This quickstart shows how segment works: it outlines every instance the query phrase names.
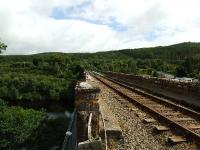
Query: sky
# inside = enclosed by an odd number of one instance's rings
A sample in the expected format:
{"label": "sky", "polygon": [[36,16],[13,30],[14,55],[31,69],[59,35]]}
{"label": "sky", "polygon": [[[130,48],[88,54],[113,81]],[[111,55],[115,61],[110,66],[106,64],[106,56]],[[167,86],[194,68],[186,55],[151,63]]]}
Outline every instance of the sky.
{"label": "sky", "polygon": [[120,49],[167,45],[183,42],[200,42],[200,0],[16,0],[0,0],[0,40],[9,46],[4,54],[31,54],[47,52],[63,52],[67,53],[78,52],[90,52],[114,50]]}

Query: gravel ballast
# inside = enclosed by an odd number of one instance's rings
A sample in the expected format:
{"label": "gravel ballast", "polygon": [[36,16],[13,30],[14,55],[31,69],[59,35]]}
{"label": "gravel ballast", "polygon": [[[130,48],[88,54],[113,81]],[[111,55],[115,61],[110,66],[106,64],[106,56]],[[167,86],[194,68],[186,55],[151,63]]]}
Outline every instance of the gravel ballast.
{"label": "gravel ballast", "polygon": [[89,83],[100,88],[101,90],[99,98],[99,100],[104,102],[101,104],[107,105],[107,106],[113,113],[118,121],[120,126],[122,130],[122,134],[124,138],[124,142],[120,141],[114,149],[127,150],[195,150],[199,149],[197,145],[193,142],[186,142],[178,144],[173,145],[168,143],[166,138],[173,134],[169,131],[164,132],[160,133],[155,133],[153,129],[153,125],[159,124],[158,122],[149,124],[144,123],[143,119],[146,118],[150,118],[152,117],[148,114],[147,114],[123,98],[118,95],[112,90],[107,87],[93,77],[89,76],[87,80]]}

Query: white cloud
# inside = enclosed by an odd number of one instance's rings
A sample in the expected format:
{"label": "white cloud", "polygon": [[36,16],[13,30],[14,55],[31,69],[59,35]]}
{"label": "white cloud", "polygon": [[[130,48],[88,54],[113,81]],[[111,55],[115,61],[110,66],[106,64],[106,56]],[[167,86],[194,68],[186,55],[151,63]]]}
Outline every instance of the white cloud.
{"label": "white cloud", "polygon": [[[99,50],[108,50],[149,46],[172,44],[177,42],[192,41],[199,41],[200,27],[200,9],[198,8],[200,5],[200,0],[123,0],[47,0],[18,0],[17,2],[12,0],[0,0],[0,38],[8,45],[7,54],[27,54],[52,51],[73,52],[93,52]],[[56,8],[62,11],[66,18],[60,19],[53,18],[52,14]],[[116,23],[126,29],[124,30],[116,29]]]}

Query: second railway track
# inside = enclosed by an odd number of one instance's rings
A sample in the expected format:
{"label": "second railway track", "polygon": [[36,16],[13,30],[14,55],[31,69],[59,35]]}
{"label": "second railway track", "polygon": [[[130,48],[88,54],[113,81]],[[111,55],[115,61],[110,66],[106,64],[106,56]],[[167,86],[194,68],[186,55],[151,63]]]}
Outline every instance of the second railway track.
{"label": "second railway track", "polygon": [[156,97],[152,95],[144,93],[113,79],[109,77],[103,76],[96,73],[92,73],[93,76],[100,81],[131,102],[148,112],[154,119],[147,119],[147,121],[154,121],[156,120],[162,124],[164,126],[160,126],[160,129],[166,130],[170,129],[171,131],[177,135],[181,135],[182,136],[181,140],[185,139],[187,140],[191,140],[200,141],[200,113],[194,111],[173,103],[165,100],[161,98]]}

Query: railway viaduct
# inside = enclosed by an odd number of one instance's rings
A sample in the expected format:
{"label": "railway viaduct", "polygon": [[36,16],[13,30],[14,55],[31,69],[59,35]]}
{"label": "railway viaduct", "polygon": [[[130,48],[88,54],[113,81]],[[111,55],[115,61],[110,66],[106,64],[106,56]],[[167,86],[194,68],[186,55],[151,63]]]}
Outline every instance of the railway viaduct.
{"label": "railway viaduct", "polygon": [[[75,89],[76,97],[75,95],[76,116],[74,116],[76,120],[72,126],[76,127],[75,138],[74,133],[69,130],[66,134],[65,144],[62,149],[96,150],[113,150],[118,149],[122,150],[147,149],[199,149],[200,133],[200,115],[199,110],[200,104],[199,100],[200,94],[200,88],[199,83],[176,83],[169,80],[156,78],[149,78],[119,73],[108,72],[103,74],[104,75],[94,72],[86,72],[85,81],[78,82]],[[74,143],[75,147],[72,146]]]}

